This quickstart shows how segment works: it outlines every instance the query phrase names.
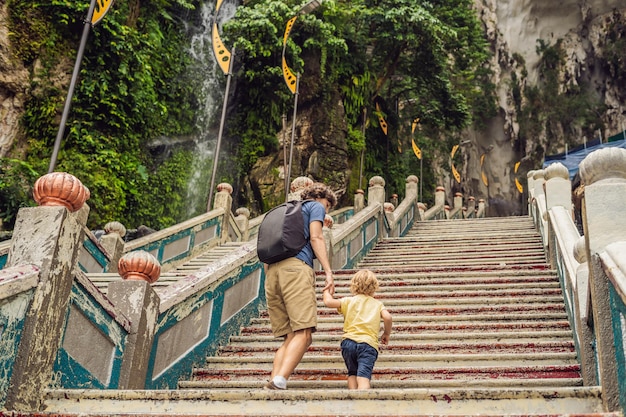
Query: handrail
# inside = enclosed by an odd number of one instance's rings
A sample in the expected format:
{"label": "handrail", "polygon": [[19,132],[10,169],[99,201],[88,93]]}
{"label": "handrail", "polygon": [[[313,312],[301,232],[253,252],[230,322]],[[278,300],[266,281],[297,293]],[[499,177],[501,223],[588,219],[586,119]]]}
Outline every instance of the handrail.
{"label": "handrail", "polygon": [[8,258],[8,254],[11,244],[11,240],[7,240],[7,241],[0,242],[0,270],[5,267]]}
{"label": "handrail", "polygon": [[600,385],[602,392],[602,400],[606,411],[626,411],[626,331],[623,326],[626,321],[626,255],[626,222],[623,216],[623,196],[626,191],[626,150],[609,148],[591,153],[580,163],[579,170],[585,189],[582,210],[585,237],[581,236],[573,220],[572,206],[572,192],[567,169],[558,162],[543,170],[529,172],[529,211],[541,236],[550,262],[556,269],[563,289],[566,309],[572,327],[584,385]]}
{"label": "handrail", "polygon": [[[248,220],[244,209],[234,218],[230,211],[228,196],[222,193],[223,205],[205,214],[125,244],[121,238],[123,226],[110,225],[108,234],[99,240],[83,227],[87,218],[73,216],[57,217],[58,224],[57,233],[70,231],[75,240],[72,244],[72,258],[62,257],[54,261],[65,262],[64,266],[47,272],[46,278],[63,287],[67,310],[59,309],[60,301],[49,306],[67,319],[62,323],[49,317],[57,332],[37,333],[38,345],[54,346],[57,357],[49,360],[59,386],[69,388],[111,389],[116,388],[150,389],[175,388],[180,377],[212,355],[264,307],[264,270],[256,255],[255,232],[250,232],[250,239],[237,245],[230,245],[226,254],[193,272],[170,273],[168,284],[152,284],[152,275],[147,281],[124,279],[118,275],[99,272],[91,276],[85,270],[86,262],[75,269],[78,253],[88,253],[84,249],[85,242],[90,242],[96,249],[130,253],[143,262],[152,253],[162,268],[160,273],[168,272],[169,264],[226,242],[228,238],[227,231],[239,239],[245,235],[240,225],[254,231],[264,216]],[[366,207],[362,203],[363,193],[357,193],[354,207],[346,207],[331,213],[335,220],[332,228],[323,228],[332,269],[352,269],[382,239],[392,234],[403,235],[414,224],[423,206],[417,203],[416,180],[410,177],[407,181],[407,197],[391,212],[384,212],[384,190],[380,181],[375,181]],[[48,229],[36,229],[39,233],[34,240],[24,232],[17,242],[22,245],[24,255],[37,252],[29,246],[42,246],[52,253],[59,241],[47,244]],[[92,350],[85,343],[104,347],[107,353],[98,360],[90,357]],[[30,290],[40,297],[48,296],[47,292],[33,281]],[[50,214],[47,209],[31,208],[45,216]],[[438,190],[438,199],[442,200],[443,190]],[[15,331],[15,338],[19,341],[20,331]],[[31,369],[33,373],[51,371]],[[120,259],[111,255],[108,262]],[[26,297],[23,291],[14,297]],[[88,236],[81,241],[82,232]],[[38,317],[32,311],[29,317]]]}

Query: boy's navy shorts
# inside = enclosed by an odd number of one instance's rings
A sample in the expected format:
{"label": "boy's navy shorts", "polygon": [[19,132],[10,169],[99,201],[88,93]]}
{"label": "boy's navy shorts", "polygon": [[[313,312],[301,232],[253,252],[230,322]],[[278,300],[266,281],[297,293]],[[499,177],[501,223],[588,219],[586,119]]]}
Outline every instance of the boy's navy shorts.
{"label": "boy's navy shorts", "polygon": [[364,377],[371,380],[374,364],[378,356],[378,351],[370,345],[366,343],[358,343],[349,339],[344,339],[341,343],[341,350],[348,372],[348,376]]}

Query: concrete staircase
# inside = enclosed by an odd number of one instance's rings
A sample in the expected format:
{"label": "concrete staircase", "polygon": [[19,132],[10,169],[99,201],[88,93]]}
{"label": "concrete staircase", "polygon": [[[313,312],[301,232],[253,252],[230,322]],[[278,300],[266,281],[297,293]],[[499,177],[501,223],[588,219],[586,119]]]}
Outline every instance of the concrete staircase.
{"label": "concrete staircase", "polygon": [[[406,237],[385,239],[359,265],[377,272],[381,285],[378,296],[392,313],[394,322],[390,345],[383,347],[375,367],[371,391],[347,391],[344,365],[339,346],[342,329],[342,316],[321,304],[322,275],[317,282],[320,290],[318,331],[314,334],[313,344],[289,382],[287,391],[268,391],[261,389],[268,379],[274,353],[280,343],[271,336],[267,315],[262,315],[247,327],[214,357],[208,357],[204,367],[194,370],[192,379],[180,382],[178,390],[147,391],[51,390],[47,395],[46,412],[61,415],[197,415],[314,416],[345,415],[383,416],[452,415],[593,415],[616,416],[620,414],[603,413],[600,387],[584,387],[559,283],[555,273],[546,262],[540,237],[528,217],[419,222]],[[354,271],[336,271],[336,292],[338,296],[348,295],[349,280]]]}

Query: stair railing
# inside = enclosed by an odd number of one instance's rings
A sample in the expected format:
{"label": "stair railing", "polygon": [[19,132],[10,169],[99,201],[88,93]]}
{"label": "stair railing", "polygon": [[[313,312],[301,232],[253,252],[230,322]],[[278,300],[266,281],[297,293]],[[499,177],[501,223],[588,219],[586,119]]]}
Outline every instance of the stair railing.
{"label": "stair railing", "polygon": [[[574,223],[571,208],[571,188],[567,191],[563,185],[565,167],[546,168],[544,186],[544,173],[533,172],[529,187],[532,191],[529,197],[530,212],[543,236],[551,263],[556,267],[564,289],[570,321],[575,332],[584,385],[601,385],[602,399],[606,411],[626,413],[626,218],[623,214],[626,191],[626,149],[616,148],[604,148],[591,153],[579,164],[579,173],[585,188],[582,204],[584,236],[580,237]],[[549,214],[543,220],[542,213],[543,209]],[[540,193],[545,189],[545,195],[542,199]],[[564,197],[569,191],[569,200]]]}
{"label": "stair railing", "polygon": [[442,186],[437,186],[435,192],[435,204],[424,212],[424,220],[444,219],[446,218],[445,209],[445,188]]}
{"label": "stair railing", "polygon": [[10,240],[0,242],[0,270],[3,268],[6,263],[6,261],[8,257],[8,253],[10,246]]}
{"label": "stair railing", "polygon": [[[89,207],[85,204],[71,209],[57,206],[30,207],[19,210],[7,265],[0,273],[0,323],[3,327],[2,364],[5,371],[0,377],[0,405],[16,411],[39,411],[50,383],[59,388],[110,389],[142,389],[175,388],[180,377],[188,377],[193,367],[201,363],[258,313],[264,304],[264,271],[256,255],[255,239],[251,239],[221,258],[164,286],[155,281],[162,272],[160,261],[139,242],[118,260],[118,269],[122,279],[110,280],[105,296],[78,263],[82,251]],[[331,258],[337,267],[351,268],[385,235],[383,224],[385,217],[380,199],[384,199],[384,188],[375,180],[369,190],[368,204],[346,221],[327,231]],[[237,213],[233,220],[223,215],[231,201],[227,186],[222,188],[215,197],[223,204],[216,204],[212,214],[191,220],[177,229],[202,232],[208,216],[213,219],[219,231],[245,223],[246,213]],[[393,217],[401,229],[410,226],[416,203],[415,182],[407,183],[409,198],[398,205],[400,215]],[[129,248],[120,237],[126,233],[122,224],[110,224],[109,236],[99,241],[102,251],[117,252],[119,247]],[[162,231],[149,238],[154,241],[175,242],[173,235]],[[221,242],[229,236],[216,232],[214,238]]]}
{"label": "stair railing", "polygon": [[544,173],[545,177],[546,203],[548,210],[547,232],[548,236],[548,258],[551,264],[557,271],[564,294],[566,308],[574,334],[576,348],[581,364],[581,371],[585,385],[597,385],[596,366],[597,362],[593,348],[595,344],[589,299],[590,290],[588,276],[588,267],[584,253],[584,237],[581,237],[573,220],[573,209],[571,195],[571,183],[568,170],[562,163],[555,163],[546,168]]}
{"label": "stair railing", "polygon": [[386,236],[391,237],[396,237],[405,235],[412,226],[416,218],[416,214],[418,199],[418,178],[413,175],[406,178],[405,199],[396,207],[391,203],[386,203],[391,205],[387,209],[383,206],[385,214],[386,224],[387,225]]}
{"label": "stair railing", "polygon": [[464,209],[463,204],[463,194],[459,192],[454,194],[453,202],[453,206],[449,214],[448,218],[453,219],[461,219],[465,217]]}

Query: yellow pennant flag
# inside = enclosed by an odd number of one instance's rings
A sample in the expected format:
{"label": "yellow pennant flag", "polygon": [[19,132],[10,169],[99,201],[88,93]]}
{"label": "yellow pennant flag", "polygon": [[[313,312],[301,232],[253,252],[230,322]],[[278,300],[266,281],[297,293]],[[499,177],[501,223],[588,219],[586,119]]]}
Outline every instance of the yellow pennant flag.
{"label": "yellow pennant flag", "polygon": [[417,158],[421,160],[422,158],[422,154],[421,150],[416,144],[414,140],[412,138],[412,147],[415,154]]}
{"label": "yellow pennant flag", "polygon": [[216,58],[218,63],[224,74],[228,74],[229,69],[230,65],[231,54],[225,46],[222,41],[219,35],[218,26],[214,22],[212,30],[212,45],[214,52]]}
{"label": "yellow pennant flag", "polygon": [[414,133],[415,129],[418,124],[420,120],[420,118],[415,118],[412,124],[412,133]]}
{"label": "yellow pennant flag", "polygon": [[453,175],[457,182],[460,184],[461,180],[460,174],[459,173],[456,169],[452,160],[455,154],[459,147],[459,145],[458,144],[453,146],[450,157],[451,159],[451,167]]}
{"label": "yellow pennant flag", "polygon": [[[416,144],[413,138],[412,139],[412,148],[417,158],[421,160],[422,158],[422,154],[421,150]],[[412,134],[414,133],[417,126],[420,120],[420,118],[415,118],[412,123]]]}
{"label": "yellow pennant flag", "polygon": [[108,11],[113,3],[113,0],[98,0],[95,5],[91,21],[92,25],[97,24],[104,16]]}
{"label": "yellow pennant flag", "polygon": [[[386,136],[387,134],[387,123],[384,118],[380,115],[378,116],[380,126],[383,131]],[[379,114],[380,114],[380,107],[378,103],[376,103],[376,109]]]}
{"label": "yellow pennant flag", "polygon": [[[523,192],[523,187],[521,183],[519,181],[517,177],[515,178],[515,182],[517,189],[521,195]],[[514,167],[514,173],[518,173],[518,169],[521,163],[521,161],[520,161],[516,163]]]}
{"label": "yellow pennant flag", "polygon": [[296,93],[297,82],[297,78],[287,64],[284,53],[289,35],[294,24],[298,16],[297,14],[287,22],[283,38],[283,48],[282,65],[283,75],[285,82],[292,94]]}
{"label": "yellow pennant flag", "polygon": [[452,172],[454,177],[456,181],[460,184],[461,180],[461,178],[460,174],[456,169],[453,163],[451,165]]}
{"label": "yellow pennant flag", "polygon": [[454,145],[451,152],[451,158],[453,158],[455,154],[459,147],[459,145]]}
{"label": "yellow pennant flag", "polygon": [[481,173],[481,177],[483,182],[485,186],[488,186],[488,180],[482,168],[483,167],[484,161],[486,154],[482,154],[480,158]]}

